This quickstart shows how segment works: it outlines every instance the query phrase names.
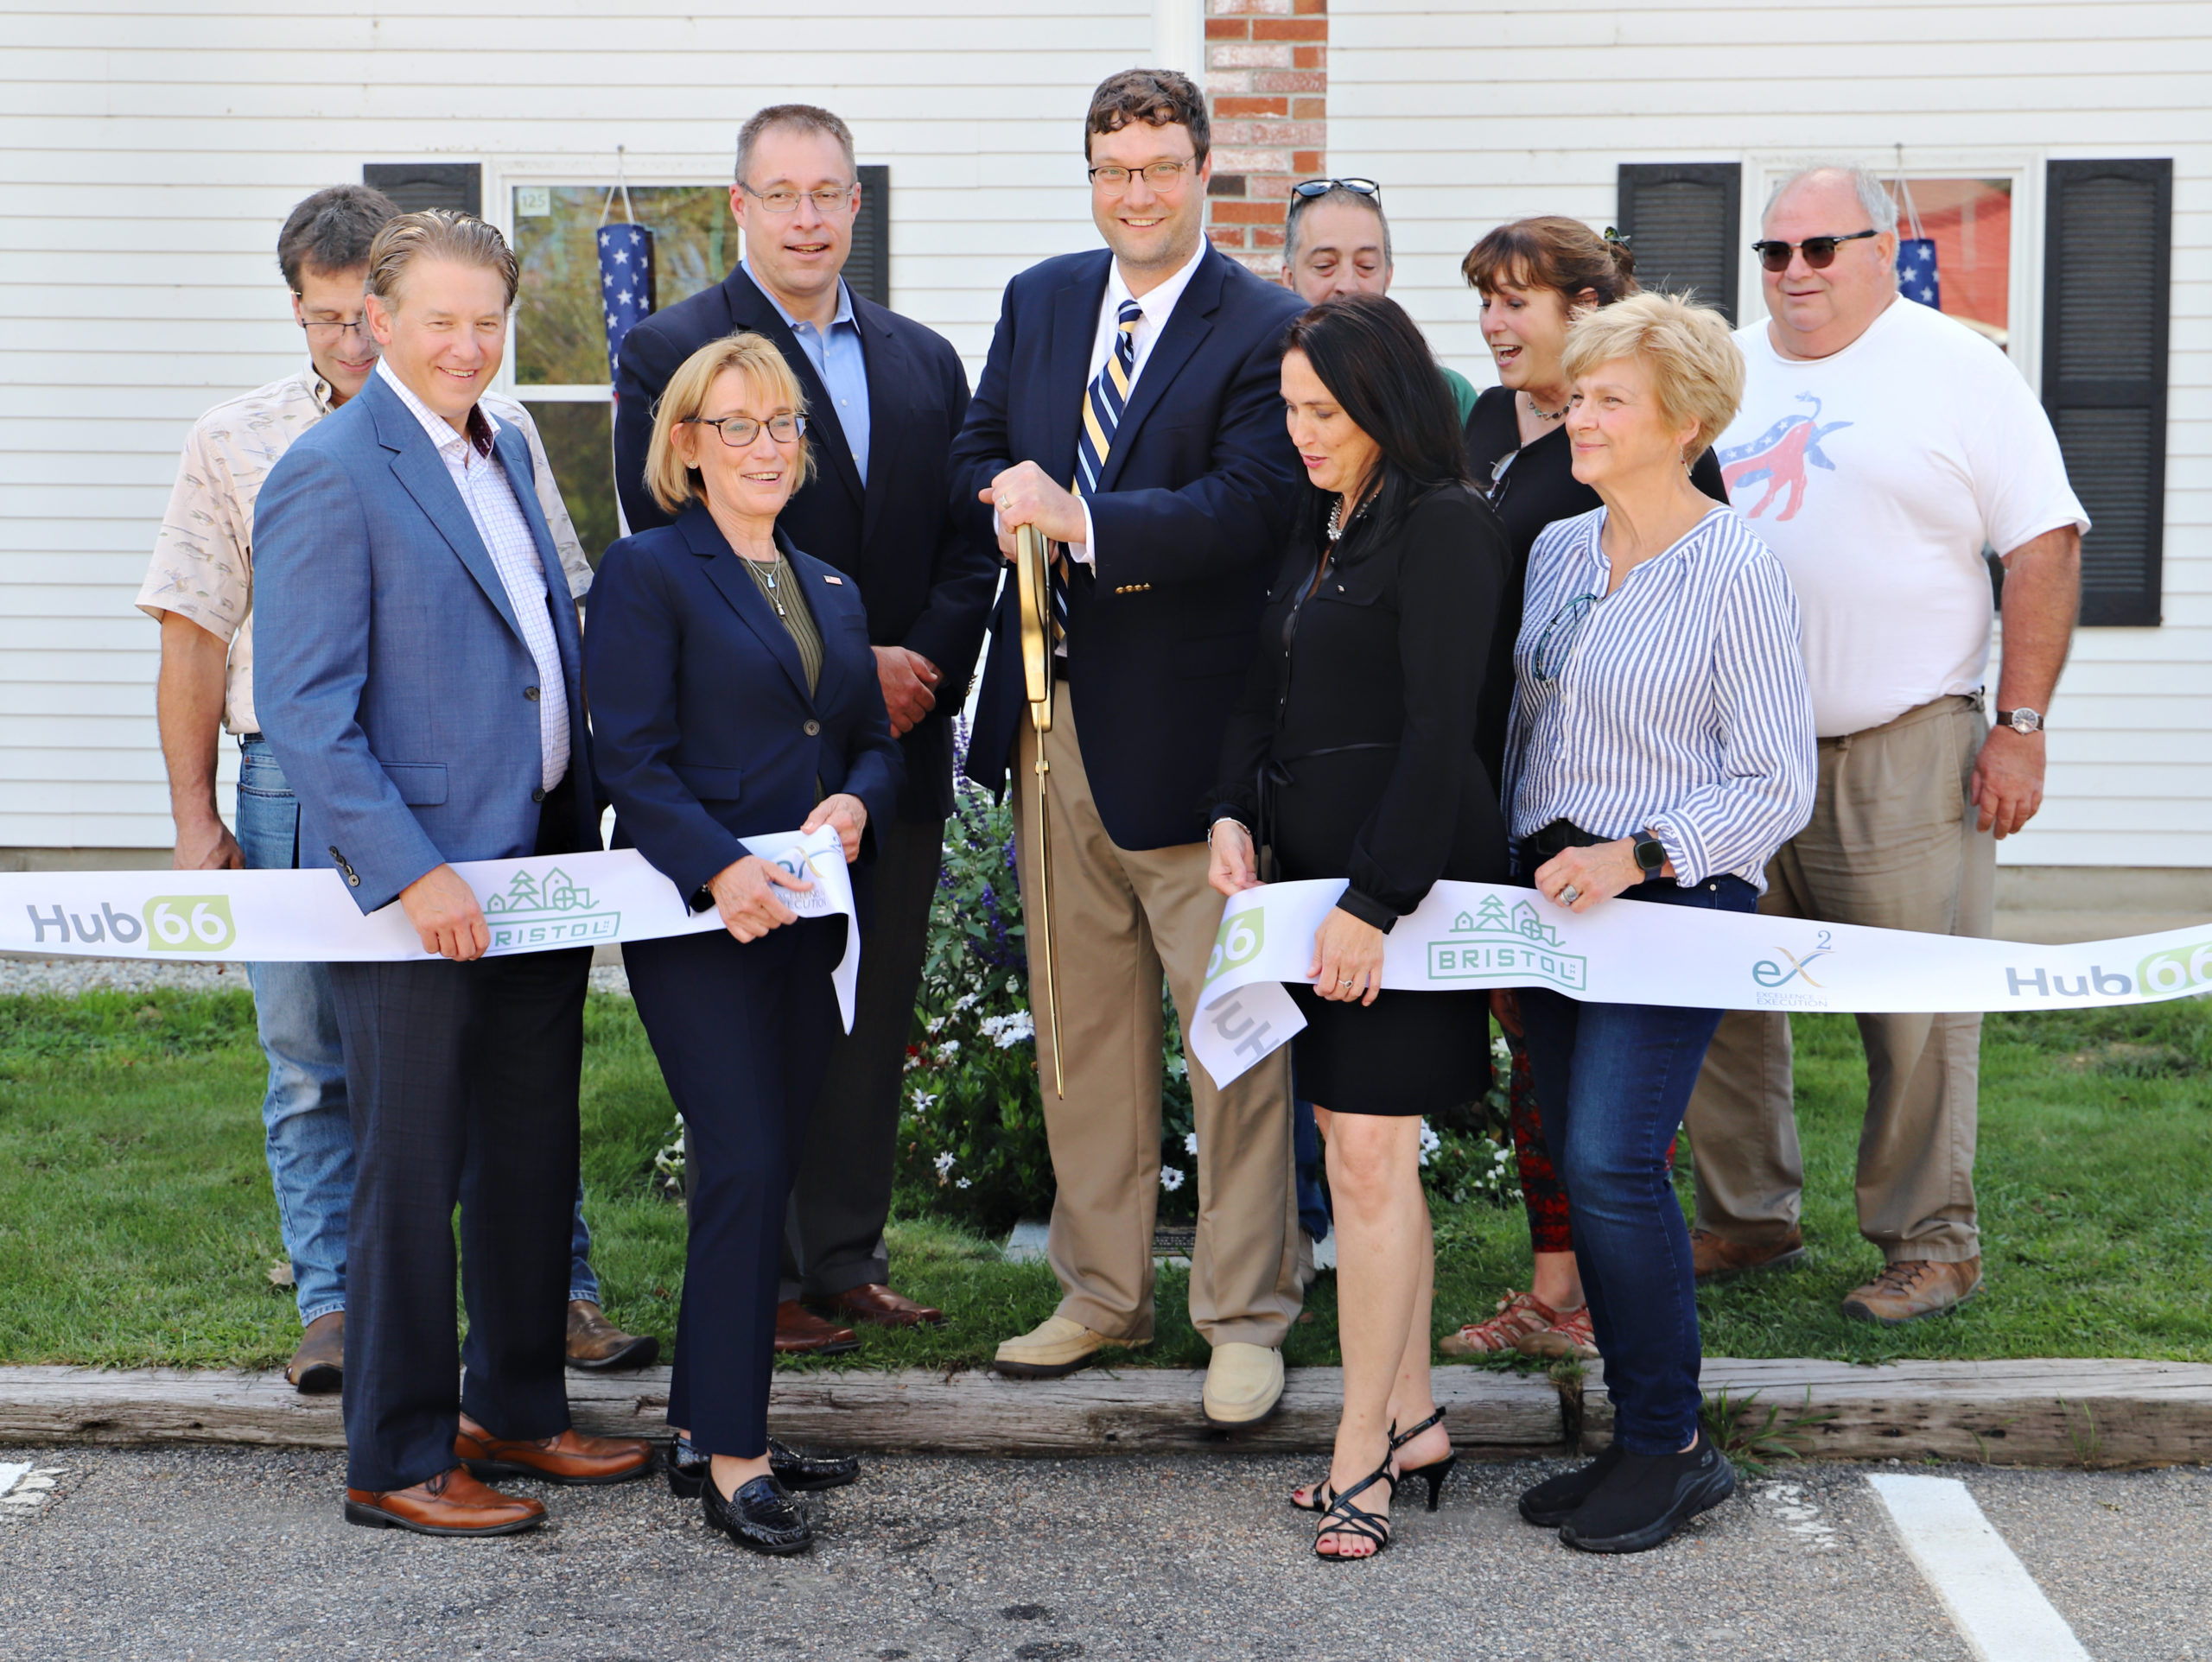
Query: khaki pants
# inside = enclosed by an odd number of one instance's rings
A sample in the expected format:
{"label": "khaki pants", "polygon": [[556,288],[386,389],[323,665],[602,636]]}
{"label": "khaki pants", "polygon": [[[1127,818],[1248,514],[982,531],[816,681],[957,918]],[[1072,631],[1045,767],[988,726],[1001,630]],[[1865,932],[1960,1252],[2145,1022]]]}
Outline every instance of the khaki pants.
{"label": "khaki pants", "polygon": [[[1049,766],[1052,927],[1066,1096],[1054,1096],[1050,1020],[1039,964],[1033,782],[1037,735],[1024,727],[1015,777],[1020,890],[1030,934],[1031,987],[1047,1131],[1057,1186],[1047,1257],[1065,1292],[1057,1313],[1118,1341],[1147,1341],[1154,1334],[1152,1237],[1160,1189],[1163,974],[1187,1030],[1217,929],[1223,902],[1206,883],[1207,851],[1203,842],[1136,853],[1117,847],[1100,824],[1064,687],[1044,746]],[[1286,1049],[1217,1091],[1199,1065],[1191,1066],[1197,1138],[1198,1221],[1189,1290],[1191,1320],[1207,1342],[1280,1346],[1301,1302]]]}
{"label": "khaki pants", "polygon": [[[1770,861],[1760,911],[1770,916],[1986,938],[1993,926],[1994,838],[1976,829],[1969,781],[1987,726],[1974,700],[1947,695],[1867,732],[1818,742],[1818,793],[1811,822]],[[1863,1014],[1857,1018],[1869,1066],[1869,1096],[1858,1154],[1856,1198],[1860,1230],[1888,1259],[1960,1262],[1980,1255],[1974,1188],[1980,1013]],[[1698,1227],[1738,1244],[1767,1245],[1798,1224],[1803,1168],[1794,1114],[1790,1029],[1786,1013],[1737,1012],[1724,1016],[1685,1119],[1694,1153]]]}

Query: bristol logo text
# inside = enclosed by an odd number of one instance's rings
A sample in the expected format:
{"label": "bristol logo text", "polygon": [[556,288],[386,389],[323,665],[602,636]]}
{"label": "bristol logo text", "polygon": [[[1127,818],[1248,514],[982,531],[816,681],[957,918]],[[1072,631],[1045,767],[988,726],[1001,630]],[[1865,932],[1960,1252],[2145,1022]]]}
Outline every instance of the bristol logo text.
{"label": "bristol logo text", "polygon": [[1428,977],[1431,981],[1486,981],[1527,984],[1534,980],[1548,981],[1567,991],[1580,992],[1587,987],[1587,958],[1563,951],[1556,929],[1544,923],[1530,902],[1518,902],[1509,917],[1502,902],[1495,895],[1485,898],[1473,915],[1462,911],[1455,918],[1447,936],[1427,942]]}
{"label": "bristol logo text", "polygon": [[620,932],[620,912],[594,910],[592,891],[578,885],[557,866],[539,879],[524,869],[515,872],[505,894],[492,896],[483,908],[491,939],[488,952],[496,953],[614,941]]}

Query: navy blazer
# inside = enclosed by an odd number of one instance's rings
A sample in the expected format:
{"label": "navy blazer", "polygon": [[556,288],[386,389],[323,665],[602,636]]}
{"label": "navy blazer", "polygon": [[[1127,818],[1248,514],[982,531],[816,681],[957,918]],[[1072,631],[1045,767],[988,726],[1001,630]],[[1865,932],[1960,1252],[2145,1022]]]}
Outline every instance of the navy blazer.
{"label": "navy blazer", "polygon": [[[1257,618],[1286,538],[1299,462],[1286,430],[1280,390],[1281,341],[1304,303],[1209,247],[1144,363],[1090,503],[1096,563],[1071,568],[1065,693],[1075,709],[1084,767],[1105,829],[1119,847],[1138,851],[1198,841],[1224,733],[1254,652]],[[1020,460],[1033,460],[1057,481],[1074,479],[1077,433],[1111,253],[1103,251],[1046,260],[1009,282],[985,368],[953,454],[953,506],[976,539],[995,538],[991,509],[976,499],[995,474]],[[969,777],[995,791],[1002,788],[1026,708],[1013,584],[1007,584],[996,614],[968,763]]]}
{"label": "navy blazer", "polygon": [[866,804],[870,828],[895,812],[904,763],[890,727],[855,584],[795,548],[779,525],[776,539],[791,564],[823,644],[817,688],[810,695],[799,654],[787,630],[703,507],[694,504],[672,524],[618,541],[606,554],[594,583],[586,658],[600,775],[617,811],[616,847],[634,846],[695,904],[707,881],[747,853],[739,838],[791,830],[801,825],[823,794],[851,793]]}
{"label": "navy blazer", "polygon": [[568,698],[576,849],[599,848],[597,786],[584,713],[576,612],[537,496],[529,447],[519,429],[503,424],[494,450],[531,529],[548,582],[548,608],[561,655],[564,687],[543,690],[505,589],[443,461],[419,421],[378,375],[357,395],[299,438],[270,473],[254,512],[255,697],[263,730],[300,802],[299,864],[335,867],[364,913],[379,908],[441,862],[530,856],[541,830],[540,698]]}
{"label": "navy blazer", "polygon": [[967,374],[951,345],[936,332],[855,295],[852,301],[867,367],[871,425],[867,484],[864,488],[831,399],[784,319],[740,265],[721,282],[640,321],[626,338],[620,356],[615,420],[616,477],[626,522],[633,532],[672,523],[644,486],[654,404],[677,368],[698,348],[738,330],[753,331],[773,342],[798,377],[807,399],[817,474],[796,492],[779,520],[795,542],[860,584],[874,645],[902,645],[925,657],[943,673],[934,710],[899,740],[907,764],[899,812],[911,820],[944,819],[952,809],[952,722],[964,704],[999,576],[995,539],[975,542],[948,509],[949,447],[969,403]]}

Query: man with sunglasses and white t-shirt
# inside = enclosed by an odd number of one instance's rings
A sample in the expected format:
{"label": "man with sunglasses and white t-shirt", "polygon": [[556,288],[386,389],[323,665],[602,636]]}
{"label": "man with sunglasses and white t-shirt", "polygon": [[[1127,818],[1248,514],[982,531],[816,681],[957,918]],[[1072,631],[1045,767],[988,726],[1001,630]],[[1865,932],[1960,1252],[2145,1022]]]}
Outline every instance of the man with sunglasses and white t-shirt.
{"label": "man with sunglasses and white t-shirt", "polygon": [[[1733,504],[1782,560],[1797,592],[1819,743],[1814,818],[1770,862],[1761,911],[1809,920],[1985,937],[1993,925],[1994,840],[2020,830],[2041,806],[2045,768],[2044,714],[2067,655],[2078,601],[2081,533],[2088,528],[2048,418],[2003,351],[1958,322],[1898,295],[1895,204],[1866,169],[1822,166],[1792,175],[1770,200],[1759,252],[1768,319],[1738,332],[1748,372],[1742,409],[1716,447]],[[1871,1082],[1855,1189],[1861,1233],[1885,1253],[1885,1269],[1843,1300],[1846,1316],[1891,1326],[1953,1308],[1982,1286],[1973,1179],[1980,1013],[1967,1013],[1860,1016]],[[1789,1018],[1784,1005],[1725,1017],[1685,1120],[1697,1158],[1696,1273],[1700,1284],[1798,1261],[1805,1253],[1799,1222],[1802,1167],[1793,1111]],[[2005,650],[1993,705],[1984,694],[1993,613],[1984,549],[2001,551]]]}

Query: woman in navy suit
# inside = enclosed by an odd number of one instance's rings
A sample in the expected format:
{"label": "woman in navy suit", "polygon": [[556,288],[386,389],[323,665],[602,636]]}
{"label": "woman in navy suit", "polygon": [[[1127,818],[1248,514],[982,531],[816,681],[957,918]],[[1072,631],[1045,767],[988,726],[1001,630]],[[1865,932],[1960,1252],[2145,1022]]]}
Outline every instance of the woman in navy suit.
{"label": "woman in navy suit", "polygon": [[762,336],[742,333],[705,346],[679,368],[659,402],[647,460],[647,486],[677,521],[615,543],[594,581],[585,659],[599,774],[618,812],[616,846],[634,846],[700,910],[717,908],[728,931],[631,943],[624,954],[638,1008],[686,1128],[691,1179],[689,1251],[668,1416],[680,1432],[670,1477],[678,1494],[700,1493],[707,1522],[756,1551],[803,1551],[812,1536],[790,1492],[852,1481],[858,1465],[798,1456],[766,1438],[782,1227],[803,1116],[816,1096],[837,1018],[830,974],[843,948],[838,919],[799,921],[779,895],[811,884],[746,851],[741,837],[832,826],[851,862],[868,846],[870,825],[893,812],[904,764],[888,725],[859,593],[832,568],[791,547],[776,517],[810,469],[801,389],[780,355]]}

